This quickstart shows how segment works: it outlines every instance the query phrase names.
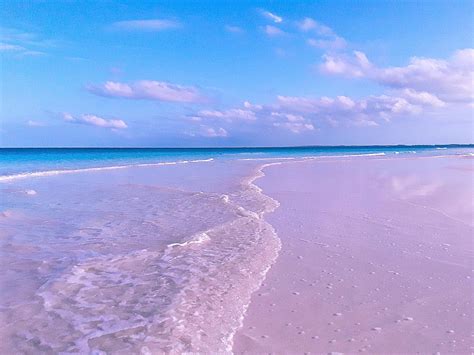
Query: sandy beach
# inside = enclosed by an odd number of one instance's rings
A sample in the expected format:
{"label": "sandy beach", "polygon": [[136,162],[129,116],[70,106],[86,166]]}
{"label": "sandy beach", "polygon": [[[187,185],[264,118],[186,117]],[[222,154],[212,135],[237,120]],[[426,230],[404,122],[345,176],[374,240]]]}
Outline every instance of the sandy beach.
{"label": "sandy beach", "polygon": [[473,313],[472,309],[473,195],[473,157],[451,157],[323,159],[270,166],[264,170],[266,176],[257,182],[266,194],[280,202],[280,207],[265,219],[272,224],[281,240],[282,248],[276,262],[268,273],[263,285],[253,296],[242,327],[234,339],[234,353],[353,353],[357,352],[382,353],[442,353],[463,354],[472,353]]}

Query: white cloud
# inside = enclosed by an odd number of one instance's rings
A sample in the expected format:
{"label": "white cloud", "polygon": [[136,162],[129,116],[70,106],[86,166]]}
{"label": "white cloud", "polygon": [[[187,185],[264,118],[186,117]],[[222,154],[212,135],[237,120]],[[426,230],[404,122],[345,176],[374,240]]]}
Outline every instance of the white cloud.
{"label": "white cloud", "polygon": [[303,32],[308,34],[312,37],[306,39],[306,43],[310,46],[316,48],[321,49],[332,52],[339,51],[347,47],[348,43],[344,38],[336,34],[333,29],[311,18],[308,17],[296,23],[297,27]]}
{"label": "white cloud", "polygon": [[339,50],[344,48],[347,46],[347,42],[341,37],[337,36],[335,38],[329,39],[314,39],[312,38],[307,40],[307,43],[311,46],[317,48],[329,50]]}
{"label": "white cloud", "polygon": [[112,28],[123,30],[136,31],[162,31],[166,30],[175,29],[181,27],[180,23],[174,20],[164,19],[150,19],[146,20],[137,20],[119,21],[112,24]]}
{"label": "white cloud", "polygon": [[420,101],[417,93],[413,92],[411,97],[392,96],[388,95],[371,96],[359,100],[355,100],[345,96],[338,96],[334,98],[325,97],[317,98],[278,96],[278,103],[281,108],[288,111],[305,114],[313,114],[327,118],[336,119],[361,120],[361,118],[372,121],[375,119],[381,119],[386,121],[396,116],[403,115],[415,115],[421,113],[425,108],[438,107],[439,103],[437,101],[423,100]]}
{"label": "white cloud", "polygon": [[379,124],[373,120],[361,118],[357,118],[349,123],[352,125],[358,127],[374,127],[379,126]]}
{"label": "white cloud", "polygon": [[0,27],[0,52],[8,53],[17,57],[36,56],[42,56],[47,54],[43,51],[46,48],[56,47],[59,42],[52,40],[43,38],[39,35],[35,33],[25,32],[12,28]]}
{"label": "white cloud", "polygon": [[459,101],[468,102],[474,100],[474,92],[473,88],[474,76],[474,49],[463,49],[465,50],[456,51],[452,57],[446,60],[413,57],[407,66],[403,67],[398,67],[378,68],[375,72],[374,79],[380,83],[391,87],[400,88],[406,88],[433,93],[445,101]]}
{"label": "white cloud", "polygon": [[17,57],[32,56],[40,56],[45,55],[45,53],[41,51],[35,50],[31,50],[27,48],[20,45],[1,42],[0,45],[0,52],[11,53],[17,56]]}
{"label": "white cloud", "polygon": [[[225,110],[202,110],[189,118],[193,121],[201,123],[210,122],[223,121],[231,128],[235,128],[239,129],[248,124],[257,124],[261,127],[265,126],[270,127],[274,127],[280,129],[285,129],[293,133],[300,133],[304,131],[310,131],[315,130],[314,123],[302,114],[291,113],[291,110],[286,110],[276,105],[256,105],[249,102],[245,101],[242,107],[232,108]],[[206,127],[201,124],[201,136],[203,133],[202,127]],[[208,133],[213,134],[212,129]]]}
{"label": "white cloud", "polygon": [[22,51],[26,50],[24,47],[17,45],[5,43],[0,43],[0,51],[6,51],[4,52],[11,51]]}
{"label": "white cloud", "polygon": [[233,108],[235,109],[221,110],[201,110],[193,117],[197,117],[211,119],[221,119],[229,121],[238,120],[245,120],[252,121],[256,119],[255,112],[249,109]]}
{"label": "white cloud", "polygon": [[227,131],[223,128],[218,128],[206,127],[208,128],[204,128],[203,135],[209,137],[227,137],[228,135]]}
{"label": "white cloud", "polygon": [[56,47],[58,44],[58,42],[54,40],[42,38],[43,37],[36,33],[27,32],[12,28],[0,27],[0,42],[9,43],[7,44],[16,45],[29,48],[33,47],[37,48],[40,47],[45,48]]}
{"label": "white cloud", "polygon": [[313,130],[323,122],[329,123],[333,127],[340,126],[373,127],[389,121],[397,117],[409,117],[421,114],[423,112],[436,109],[443,106],[443,102],[428,93],[411,90],[396,90],[390,95],[373,95],[358,100],[347,96],[325,97],[314,98],[294,96],[278,96],[275,103],[267,105],[256,105],[245,101],[242,108],[232,108],[225,110],[201,110],[191,119],[200,122],[219,119],[236,126],[250,123],[262,126],[269,126],[287,129],[294,133]]}
{"label": "white cloud", "polygon": [[195,103],[204,101],[205,97],[194,87],[189,87],[163,82],[147,80],[141,80],[130,84],[110,81],[98,86],[92,86],[88,87],[89,91],[95,94],[107,97],[119,98],[151,100],[173,102],[180,102]]}
{"label": "white cloud", "polygon": [[283,18],[275,14],[265,10],[260,10],[261,14],[266,18],[274,22],[275,23],[279,23],[283,22]]}
{"label": "white cloud", "polygon": [[439,107],[443,102],[472,102],[474,98],[473,84],[474,80],[474,49],[457,50],[449,59],[440,59],[412,57],[407,66],[393,67],[377,67],[368,60],[364,53],[355,51],[352,56],[342,55],[323,55],[323,62],[320,67],[321,71],[328,74],[341,75],[348,77],[363,77],[392,88],[405,90],[405,96],[410,96],[414,101],[413,92],[417,92],[418,100],[436,102]]}
{"label": "white cloud", "polygon": [[271,115],[273,118],[277,117],[283,119],[273,123],[273,126],[286,129],[294,133],[300,133],[304,131],[312,131],[315,129],[313,124],[307,119],[304,116],[281,112],[272,112]]}
{"label": "white cloud", "polygon": [[439,98],[432,94],[427,92],[419,92],[412,89],[407,88],[399,91],[401,96],[406,98],[410,101],[416,104],[426,105],[436,107],[441,107],[445,106],[445,103],[439,99]]}
{"label": "white cloud", "polygon": [[254,111],[258,111],[262,109],[264,107],[261,105],[253,104],[248,101],[245,101],[243,104],[244,107],[248,109],[250,109]]}
{"label": "white cloud", "polygon": [[319,35],[322,36],[328,37],[335,36],[335,34],[333,30],[329,27],[320,23],[313,19],[308,17],[296,23],[298,24],[297,25],[300,30],[304,32],[314,32]]}
{"label": "white cloud", "polygon": [[263,29],[265,33],[269,36],[279,36],[285,34],[285,32],[278,28],[278,27],[270,25],[266,25]]}
{"label": "white cloud", "polygon": [[[362,51],[355,51],[351,53],[340,52],[347,44],[343,38],[338,36],[330,28],[323,29],[313,20],[309,19],[300,23],[300,29],[304,32],[312,31],[312,38],[316,33],[322,37],[307,39],[310,45],[328,50],[319,69],[328,74],[345,76],[351,78],[366,78],[389,88],[385,93],[358,98],[344,96],[326,97],[278,96],[272,104],[257,104],[246,101],[240,106],[221,110],[209,109],[199,111],[190,118],[200,124],[215,123],[217,119],[225,122],[225,132],[235,129],[245,131],[245,125],[251,125],[269,133],[273,129],[283,129],[295,134],[305,132],[317,131],[323,127],[359,127],[363,129],[378,127],[396,119],[439,116],[443,109],[453,102],[464,101],[472,103],[473,89],[474,48],[455,52],[451,57],[445,60],[425,58],[412,58],[407,66],[395,67],[379,67],[372,63]],[[270,35],[282,34],[276,26],[267,25],[266,29],[270,28]],[[210,136],[218,132],[214,129],[209,131]]]}
{"label": "white cloud", "polygon": [[311,131],[315,130],[313,123],[308,119],[302,115],[284,112],[271,112],[272,119],[278,118],[279,120],[273,123],[274,128],[275,127],[286,129],[293,133],[297,134],[306,131]]}
{"label": "white cloud", "polygon": [[327,54],[323,55],[324,62],[320,66],[320,70],[324,73],[329,74],[342,75],[348,77],[361,77],[365,76],[368,71],[372,68],[371,64],[364,53],[359,51],[354,51],[352,57],[343,54],[341,55],[331,55]]}
{"label": "white cloud", "polygon": [[292,114],[279,112],[271,112],[271,116],[274,117],[282,117],[288,120],[288,122],[304,122],[305,120],[304,116]]}
{"label": "white cloud", "polygon": [[228,133],[224,128],[220,127],[216,128],[204,125],[200,125],[197,130],[185,133],[186,135],[194,137],[198,136],[205,137],[214,138],[221,137],[227,137]]}
{"label": "white cloud", "polygon": [[286,96],[277,96],[277,102],[279,107],[295,112],[310,113],[318,113],[327,110],[340,112],[354,109],[356,107],[357,103],[349,97],[343,96],[338,96],[335,98],[324,97],[316,98],[296,97]]}
{"label": "white cloud", "polygon": [[273,126],[287,129],[293,133],[300,133],[304,131],[311,131],[315,130],[313,124],[309,123],[305,123],[285,122],[277,122],[273,124]]}
{"label": "white cloud", "polygon": [[27,51],[21,52],[22,57],[23,56],[33,56],[31,57],[45,56],[46,54],[46,53],[39,51],[29,50],[25,50]]}
{"label": "white cloud", "polygon": [[75,123],[94,126],[103,128],[120,129],[124,129],[128,127],[126,123],[122,120],[118,119],[106,119],[95,115],[89,114],[84,114],[80,116],[76,117],[68,113],[63,113],[63,119],[67,122]]}

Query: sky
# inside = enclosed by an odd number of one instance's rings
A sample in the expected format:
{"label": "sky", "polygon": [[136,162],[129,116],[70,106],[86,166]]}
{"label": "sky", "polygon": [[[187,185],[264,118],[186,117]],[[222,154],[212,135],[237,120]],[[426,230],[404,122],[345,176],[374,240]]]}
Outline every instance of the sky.
{"label": "sky", "polygon": [[473,41],[474,1],[321,1],[205,1],[39,1],[3,0],[0,4],[0,147],[192,147],[474,143],[474,46]]}

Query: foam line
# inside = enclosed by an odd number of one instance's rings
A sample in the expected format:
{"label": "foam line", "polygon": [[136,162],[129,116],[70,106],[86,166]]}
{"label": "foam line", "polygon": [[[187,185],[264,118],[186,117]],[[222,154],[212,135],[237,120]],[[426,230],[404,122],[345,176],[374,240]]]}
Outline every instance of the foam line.
{"label": "foam line", "polygon": [[127,165],[123,165],[100,167],[89,168],[75,169],[70,169],[52,170],[32,172],[15,174],[11,175],[0,176],[0,182],[6,182],[21,179],[37,177],[42,177],[58,175],[65,174],[69,174],[87,172],[94,172],[112,170],[124,169],[132,167],[146,167],[161,166],[183,164],[193,163],[210,162],[215,159],[209,158],[211,159],[193,160],[187,160],[166,162],[154,163],[131,164]]}

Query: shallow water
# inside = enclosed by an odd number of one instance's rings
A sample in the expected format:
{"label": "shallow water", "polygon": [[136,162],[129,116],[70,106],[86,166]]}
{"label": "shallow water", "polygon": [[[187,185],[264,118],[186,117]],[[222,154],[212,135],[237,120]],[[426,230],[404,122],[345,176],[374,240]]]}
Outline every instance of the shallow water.
{"label": "shallow water", "polygon": [[[140,353],[199,351],[229,351],[232,346],[232,336],[240,324],[251,293],[258,288],[268,268],[277,255],[280,244],[271,227],[262,218],[264,213],[275,208],[277,203],[262,194],[251,182],[258,175],[257,164],[243,163],[238,172],[232,172],[238,179],[212,184],[212,178],[204,179],[213,169],[201,173],[192,168],[194,177],[177,179],[191,171],[178,165],[157,171],[157,167],[135,168],[128,171],[85,173],[57,176],[2,185],[1,246],[1,268],[6,271],[1,278],[2,353],[54,353],[89,352]],[[228,163],[223,162],[213,168],[225,171]]]}

